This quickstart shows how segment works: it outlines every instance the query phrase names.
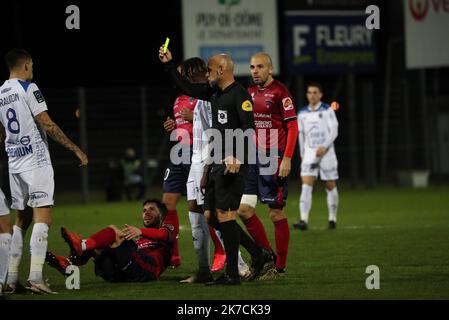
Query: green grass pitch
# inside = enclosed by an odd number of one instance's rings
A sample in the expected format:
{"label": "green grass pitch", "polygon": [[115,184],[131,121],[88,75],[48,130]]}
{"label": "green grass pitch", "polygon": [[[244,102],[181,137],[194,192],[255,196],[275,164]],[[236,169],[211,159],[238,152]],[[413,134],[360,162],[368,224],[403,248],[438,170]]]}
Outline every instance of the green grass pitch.
{"label": "green grass pitch", "polygon": [[[176,283],[196,270],[196,265],[188,220],[186,201],[182,200],[179,205],[180,222],[182,226],[180,233],[180,250],[183,260],[182,266],[177,269],[168,269],[157,282],[133,284],[110,284],[95,276],[92,262],[81,268],[81,289],[69,291],[65,287],[65,278],[46,265],[44,271],[52,286],[60,294],[51,296],[25,295],[14,295],[11,299],[210,299],[449,299],[449,187],[434,187],[426,189],[381,188],[370,190],[340,188],[340,205],[337,230],[327,231],[327,211],[325,193],[321,187],[315,187],[309,231],[303,232],[291,229],[291,234],[286,276],[272,281],[256,281],[236,287],[212,287]],[[63,225],[86,236],[110,224],[121,226],[125,223],[140,226],[140,202],[123,203],[100,203],[85,205],[57,205],[53,211],[53,224],[49,237],[49,249],[59,254],[68,252],[67,246],[60,236],[59,229]],[[298,203],[299,189],[293,185],[289,195],[287,210],[290,225],[298,220]],[[365,281],[368,276],[365,272],[368,265],[377,265],[380,269],[380,290],[366,290]],[[257,211],[264,223],[270,240],[274,246],[274,232],[272,223],[268,219],[266,206],[259,206]],[[29,231],[26,238],[21,270],[22,283],[26,280],[29,266]]]}

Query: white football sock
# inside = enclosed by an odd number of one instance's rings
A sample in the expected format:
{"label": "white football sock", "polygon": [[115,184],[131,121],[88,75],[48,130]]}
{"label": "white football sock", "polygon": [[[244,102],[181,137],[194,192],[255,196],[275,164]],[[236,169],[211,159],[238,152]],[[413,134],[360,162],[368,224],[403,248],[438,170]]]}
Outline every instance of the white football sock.
{"label": "white football sock", "polygon": [[44,223],[35,223],[33,229],[30,241],[30,247],[31,259],[30,272],[28,280],[36,282],[43,282],[43,277],[42,273],[47,249],[48,241],[48,225]]}
{"label": "white football sock", "polygon": [[333,221],[336,222],[337,220],[337,213],[339,201],[339,195],[337,190],[337,186],[331,190],[326,190],[327,192],[327,201],[329,216],[329,221]]}
{"label": "white football sock", "polygon": [[210,236],[209,231],[205,217],[203,214],[189,211],[189,218],[192,230],[192,234],[195,253],[196,253],[200,269],[210,268]]}
{"label": "white football sock", "polygon": [[11,234],[7,233],[1,233],[0,236],[0,283],[1,285],[5,284],[6,277],[9,263],[9,255],[11,239]]}
{"label": "white football sock", "polygon": [[309,215],[311,209],[312,201],[312,196],[313,186],[310,186],[306,184],[302,184],[302,189],[300,197],[299,205],[301,220],[306,221],[304,222],[308,223]]}
{"label": "white football sock", "polygon": [[21,261],[23,250],[23,241],[24,233],[22,229],[14,224],[13,229],[13,234],[11,240],[10,250],[9,263],[7,280],[7,284],[11,285],[15,285],[18,281],[18,277],[19,267]]}

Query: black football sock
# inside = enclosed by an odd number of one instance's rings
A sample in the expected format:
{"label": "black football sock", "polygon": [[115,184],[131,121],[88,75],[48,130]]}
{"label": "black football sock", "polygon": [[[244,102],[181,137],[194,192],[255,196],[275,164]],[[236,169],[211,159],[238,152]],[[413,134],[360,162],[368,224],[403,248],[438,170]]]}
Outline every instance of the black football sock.
{"label": "black football sock", "polygon": [[242,228],[239,224],[237,224],[238,230],[239,228],[240,238],[240,243],[248,252],[251,256],[253,258],[259,257],[262,252],[262,251],[261,247],[258,247],[254,241]]}
{"label": "black football sock", "polygon": [[238,267],[238,253],[240,241],[240,233],[238,229],[238,225],[235,220],[231,220],[226,222],[220,223],[221,229],[221,233],[223,240],[226,253],[226,273],[229,277],[234,279],[239,278]]}

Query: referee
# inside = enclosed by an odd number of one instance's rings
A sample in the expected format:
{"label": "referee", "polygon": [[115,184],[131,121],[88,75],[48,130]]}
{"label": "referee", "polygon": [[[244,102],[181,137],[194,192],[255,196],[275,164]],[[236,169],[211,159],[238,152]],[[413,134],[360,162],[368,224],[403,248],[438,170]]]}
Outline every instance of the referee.
{"label": "referee", "polygon": [[223,157],[222,163],[213,163],[209,168],[205,197],[205,214],[209,211],[211,219],[216,215],[218,222],[218,227],[222,234],[227,258],[226,273],[212,284],[232,285],[241,283],[238,271],[238,250],[240,242],[248,251],[252,255],[253,279],[260,275],[264,266],[270,259],[270,253],[256,245],[252,239],[243,231],[236,221],[237,212],[244,189],[247,170],[247,161],[250,141],[245,142],[245,150],[242,159],[237,158],[236,146],[229,147],[225,140],[225,131],[240,129],[244,132],[248,130],[255,130],[252,102],[252,98],[244,87],[235,81],[233,71],[233,62],[229,56],[225,54],[215,55],[208,60],[208,84],[194,84],[181,77],[173,64],[171,52],[165,51],[162,45],[159,51],[159,59],[164,63],[171,78],[180,91],[187,95],[203,100],[211,102],[212,110],[212,128],[218,130],[221,135],[221,145],[214,139],[214,151],[222,151]]}

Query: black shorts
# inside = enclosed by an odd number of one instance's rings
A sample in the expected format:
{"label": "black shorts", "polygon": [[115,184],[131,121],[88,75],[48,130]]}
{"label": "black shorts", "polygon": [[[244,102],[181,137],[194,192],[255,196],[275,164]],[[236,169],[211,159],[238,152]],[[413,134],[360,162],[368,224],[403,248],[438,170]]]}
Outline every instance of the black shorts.
{"label": "black shorts", "polygon": [[241,165],[239,172],[236,174],[227,173],[225,176],[224,173],[226,166],[221,164],[214,164],[209,173],[205,194],[204,205],[205,210],[213,210],[218,209],[226,211],[230,210],[235,211],[239,208],[241,199],[245,186],[245,181],[247,170],[247,165]]}
{"label": "black shorts", "polygon": [[[155,274],[141,267],[136,261],[136,256],[138,255],[137,246],[134,241],[126,240],[119,246],[115,248],[107,248],[103,250],[99,256],[95,258],[94,262],[95,266],[95,274],[110,282],[144,282],[154,280],[157,278]],[[156,262],[149,256],[144,257],[146,263],[156,266]]]}
{"label": "black shorts", "polygon": [[[189,163],[174,164],[170,161],[166,170],[164,174],[163,189],[163,193],[180,193],[186,196],[186,186],[190,170],[190,161],[192,152],[192,148],[190,148],[190,154]],[[178,156],[181,157],[181,153],[179,153]]]}
{"label": "black shorts", "polygon": [[257,195],[259,198],[261,203],[268,204],[270,208],[274,208],[281,209],[285,207],[288,194],[288,177],[284,178],[279,178],[279,167],[283,156],[283,152],[279,151],[277,156],[271,159],[277,163],[275,174],[269,175],[265,175],[261,174],[261,169],[269,167],[269,164],[261,164],[258,160],[256,164],[249,165],[249,168],[245,185],[244,195]]}

